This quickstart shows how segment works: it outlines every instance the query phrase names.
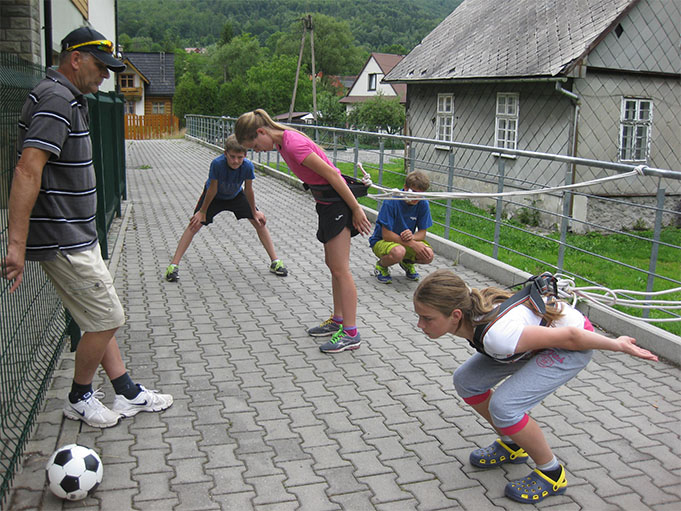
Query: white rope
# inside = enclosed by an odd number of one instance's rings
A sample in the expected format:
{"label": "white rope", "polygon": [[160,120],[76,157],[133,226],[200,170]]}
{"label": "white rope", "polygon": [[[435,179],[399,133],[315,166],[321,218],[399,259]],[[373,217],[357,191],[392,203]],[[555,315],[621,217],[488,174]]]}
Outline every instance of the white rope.
{"label": "white rope", "polygon": [[[617,316],[647,322],[672,322],[681,321],[681,317],[665,318],[644,318],[628,314],[613,308],[617,305],[641,309],[658,309],[663,308],[671,310],[681,309],[681,300],[662,300],[647,298],[643,300],[620,298],[619,294],[650,297],[681,292],[681,287],[655,292],[642,292],[618,289],[614,290],[601,286],[577,287],[571,278],[561,275],[556,275],[558,291],[558,297],[575,305],[579,299],[596,303],[608,309]],[[367,186],[377,188],[385,193],[366,195],[373,199],[413,200],[417,199],[438,198],[448,199],[459,198],[490,198],[542,194],[574,189],[620,179],[624,179],[637,175],[643,175],[645,165],[640,165],[629,172],[569,185],[530,190],[494,193],[450,192],[417,192],[386,188],[373,183],[370,176],[364,169],[361,163],[357,164],[363,174],[362,182]]]}
{"label": "white rope", "polygon": [[613,307],[617,305],[640,309],[658,309],[663,308],[671,310],[681,309],[681,300],[647,299],[642,300],[622,298],[617,295],[627,295],[653,297],[658,297],[668,294],[681,292],[681,287],[653,292],[635,291],[618,289],[612,290],[602,286],[593,286],[577,287],[571,278],[560,274],[556,275],[558,291],[558,297],[567,301],[570,300],[573,307],[581,299],[601,305],[617,316],[647,322],[676,322],[681,321],[681,317],[661,318],[644,318],[628,314]]}
{"label": "white rope", "polygon": [[375,199],[407,200],[426,199],[489,198],[511,197],[515,196],[534,195],[550,193],[581,188],[616,180],[629,178],[635,175],[643,175],[643,170],[646,166],[641,165],[629,172],[568,185],[557,186],[531,190],[519,190],[507,192],[492,192],[488,193],[478,192],[417,192],[401,190],[396,188],[387,188],[372,182],[371,177],[364,169],[361,163],[357,165],[363,173],[362,182],[367,186],[375,188],[382,191],[384,193],[372,194],[367,195],[368,198]]}

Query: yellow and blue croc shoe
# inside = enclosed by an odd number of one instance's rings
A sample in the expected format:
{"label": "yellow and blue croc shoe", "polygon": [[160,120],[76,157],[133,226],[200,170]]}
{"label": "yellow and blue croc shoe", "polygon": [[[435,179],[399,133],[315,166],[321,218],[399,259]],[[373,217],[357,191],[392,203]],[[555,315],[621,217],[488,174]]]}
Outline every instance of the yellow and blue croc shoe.
{"label": "yellow and blue croc shoe", "polygon": [[517,464],[526,463],[529,457],[525,451],[521,448],[514,450],[506,444],[501,439],[497,439],[490,446],[472,451],[468,459],[472,465],[482,468],[492,468],[507,463]]}
{"label": "yellow and blue croc shoe", "polygon": [[563,494],[566,490],[567,484],[564,467],[561,464],[561,472],[557,481],[552,480],[538,469],[536,469],[525,478],[507,483],[505,490],[505,495],[514,500],[523,503],[537,503],[550,496]]}

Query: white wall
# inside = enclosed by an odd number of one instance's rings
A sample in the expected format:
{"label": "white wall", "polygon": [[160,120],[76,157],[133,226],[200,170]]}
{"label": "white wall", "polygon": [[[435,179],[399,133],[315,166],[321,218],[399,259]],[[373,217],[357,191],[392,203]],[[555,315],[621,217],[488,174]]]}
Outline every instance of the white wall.
{"label": "white wall", "polygon": [[[355,96],[362,96],[377,95],[379,92],[386,96],[397,96],[390,85],[380,83],[384,76],[384,74],[375,59],[371,57],[349,93],[348,92],[348,97]],[[368,89],[369,80],[368,77],[371,74],[377,74],[376,90],[370,91]]]}
{"label": "white wall", "polygon": [[[70,0],[52,0],[52,17],[53,49],[59,53],[61,40],[71,31],[82,26],[89,25],[116,43],[115,38],[115,0],[89,0],[89,20],[85,20]],[[106,92],[115,90],[115,76],[113,72],[111,77],[103,82],[100,90]],[[41,1],[41,18],[44,27],[44,14]],[[42,58],[44,66],[44,54]]]}

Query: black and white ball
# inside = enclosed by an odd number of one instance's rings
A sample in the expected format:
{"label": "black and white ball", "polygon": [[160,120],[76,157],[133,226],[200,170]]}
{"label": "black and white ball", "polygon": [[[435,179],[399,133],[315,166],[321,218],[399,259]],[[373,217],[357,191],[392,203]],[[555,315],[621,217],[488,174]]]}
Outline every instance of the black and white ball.
{"label": "black and white ball", "polygon": [[95,451],[82,445],[70,444],[57,449],[48,460],[46,467],[46,478],[50,489],[57,497],[74,501],[83,499],[95,491],[102,480],[103,474],[103,464]]}

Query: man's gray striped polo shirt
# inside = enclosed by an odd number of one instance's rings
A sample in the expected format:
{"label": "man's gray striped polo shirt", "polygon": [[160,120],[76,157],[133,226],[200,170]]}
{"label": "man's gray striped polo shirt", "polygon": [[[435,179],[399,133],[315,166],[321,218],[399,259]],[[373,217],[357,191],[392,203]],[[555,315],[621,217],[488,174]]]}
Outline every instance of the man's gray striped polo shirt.
{"label": "man's gray striped polo shirt", "polygon": [[30,93],[24,105],[19,123],[18,146],[22,150],[29,147],[41,149],[50,153],[50,157],[43,171],[40,191],[31,215],[26,251],[26,260],[53,260],[59,250],[66,253],[83,251],[92,247],[97,243],[95,219],[96,209],[96,181],[92,158],[92,148],[89,132],[89,121],[87,101],[82,94],[62,73],[49,69],[46,77]]}

